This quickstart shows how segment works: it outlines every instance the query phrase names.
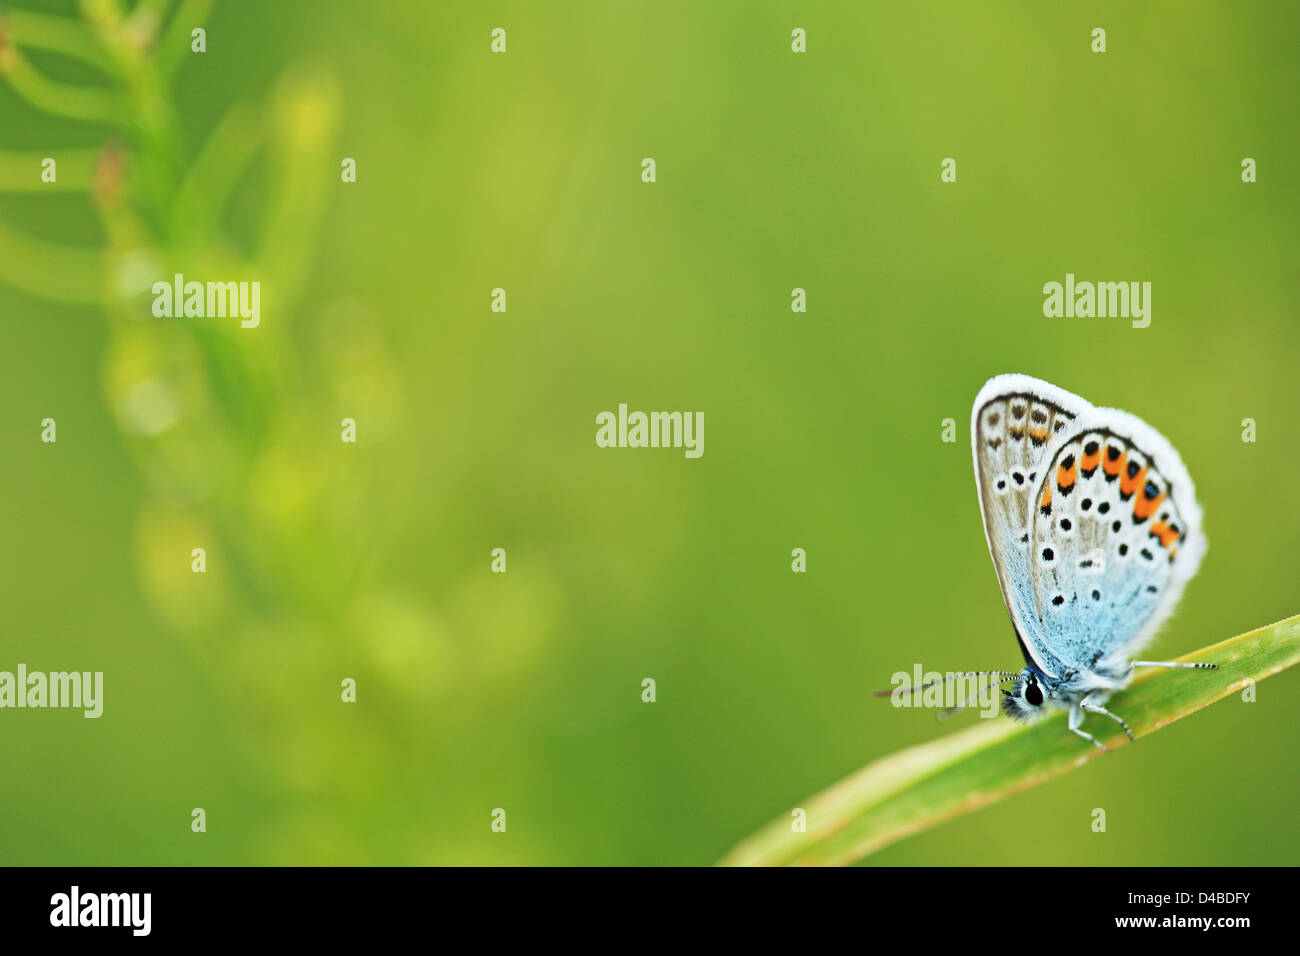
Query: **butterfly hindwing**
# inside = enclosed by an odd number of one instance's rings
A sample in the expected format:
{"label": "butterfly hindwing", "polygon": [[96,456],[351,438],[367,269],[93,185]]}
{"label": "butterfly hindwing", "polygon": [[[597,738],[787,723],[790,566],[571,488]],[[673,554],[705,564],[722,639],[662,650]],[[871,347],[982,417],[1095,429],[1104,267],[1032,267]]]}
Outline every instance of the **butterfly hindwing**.
{"label": "butterfly hindwing", "polygon": [[1166,440],[1142,421],[1116,409],[1095,409],[1080,417],[1066,437],[1055,444],[1036,485],[1030,513],[1030,576],[1034,620],[1028,623],[1067,671],[1118,666],[1148,640],[1173,609],[1187,580],[1194,574],[1205,547],[1194,490],[1181,460]]}

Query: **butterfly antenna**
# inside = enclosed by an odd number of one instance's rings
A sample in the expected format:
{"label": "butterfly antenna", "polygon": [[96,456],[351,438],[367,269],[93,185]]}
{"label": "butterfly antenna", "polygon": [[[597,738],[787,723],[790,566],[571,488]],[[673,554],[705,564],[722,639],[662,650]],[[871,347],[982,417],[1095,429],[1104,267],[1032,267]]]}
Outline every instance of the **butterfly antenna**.
{"label": "butterfly antenna", "polygon": [[[1020,673],[1000,670],[985,670],[950,674],[941,678],[903,689],[904,694],[914,694],[939,684],[947,683],[952,680],[973,676],[984,676],[999,675],[1004,676],[1006,680],[1019,679]],[[888,697],[892,695],[895,689],[886,689],[873,692],[874,697]]]}
{"label": "butterfly antenna", "polygon": [[[973,705],[967,704],[965,705],[955,705],[936,712],[936,721],[941,723],[947,720],[955,713],[959,710]],[[1000,678],[996,683],[1000,685],[1006,683],[1019,681],[1021,677],[1020,673],[1000,672],[1008,675]],[[998,673],[996,672],[986,672],[989,673]]]}

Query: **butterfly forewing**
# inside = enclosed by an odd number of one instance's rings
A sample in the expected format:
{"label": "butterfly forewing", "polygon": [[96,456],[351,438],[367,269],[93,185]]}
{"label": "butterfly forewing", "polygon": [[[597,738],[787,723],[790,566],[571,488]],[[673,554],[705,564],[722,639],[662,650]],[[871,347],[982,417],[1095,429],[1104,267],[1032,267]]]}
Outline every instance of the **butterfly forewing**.
{"label": "butterfly forewing", "polygon": [[1048,650],[1036,628],[1037,607],[1030,583],[1033,569],[1029,559],[1031,500],[1045,475],[1051,453],[1065,435],[1072,434],[1074,419],[1092,409],[1085,401],[1045,382],[1019,375],[1003,375],[989,381],[977,397],[972,415],[972,435],[975,470],[986,536],[1006,603],[1026,653],[1048,674],[1056,674],[1060,664]]}

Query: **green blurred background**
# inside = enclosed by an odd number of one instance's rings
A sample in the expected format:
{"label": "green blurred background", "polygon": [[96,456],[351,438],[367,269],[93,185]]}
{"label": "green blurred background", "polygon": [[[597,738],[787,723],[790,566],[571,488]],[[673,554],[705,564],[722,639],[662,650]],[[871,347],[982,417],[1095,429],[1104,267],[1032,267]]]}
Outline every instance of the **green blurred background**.
{"label": "green blurred background", "polygon": [[[719,2],[337,2],[217,3],[206,20],[207,53],[188,51],[206,3],[184,3],[173,74],[154,74],[147,42],[104,69],[7,38],[50,82],[129,89],[119,124],[36,106],[0,74],[0,262],[1,607],[0,668],[104,670],[105,716],[94,722],[73,711],[0,711],[0,862],[15,864],[709,864],[760,825],[876,757],[959,726],[870,698],[895,670],[1021,666],[979,523],[967,433],[972,396],[991,374],[1020,370],[1147,418],[1181,450],[1204,504],[1210,552],[1152,655],[1176,655],[1297,612],[1299,271],[1296,267],[1300,7],[1293,3],[901,4]],[[881,851],[873,864],[1293,864],[1300,861],[1300,674],[1287,673],[1085,768]],[[262,328],[209,319],[153,319],[143,286],[172,274],[263,281]],[[596,448],[595,414],[619,406],[705,412],[705,455]],[[1043,318],[1041,286],[1064,276],[1153,282],[1153,323]],[[146,36],[173,4],[53,1],[18,8],[91,20],[110,38]],[[40,186],[38,157],[91,149],[100,173]],[[207,547],[208,574],[190,573],[190,548]],[[492,27],[508,30],[508,53],[488,52]],[[339,442],[341,418],[358,420],[358,444]],[[358,704],[339,702],[339,681],[357,679]],[[358,183],[340,183],[341,158],[357,159]],[[58,444],[38,440],[45,416],[58,419]],[[791,574],[791,548],[807,549],[808,573]],[[508,551],[508,574],[488,572],[495,547]],[[792,288],[807,289],[808,313],[790,312]],[[1089,52],[1095,26],[1107,29],[1108,53]],[[1244,156],[1258,160],[1258,183],[1241,183]],[[790,52],[792,28],[807,30],[808,53]],[[959,181],[940,183],[940,159],[952,156]],[[207,833],[190,832],[191,808],[207,810]],[[1092,808],[1107,809],[1108,833],[1091,832]],[[507,289],[508,312],[489,311],[494,287]],[[642,678],[657,680],[658,702],[641,703]],[[507,810],[508,833],[490,832],[495,807]],[[640,182],[645,156],[657,160],[657,183]],[[957,443],[940,441],[942,419],[957,420]],[[1257,444],[1240,440],[1245,417],[1258,422]]]}

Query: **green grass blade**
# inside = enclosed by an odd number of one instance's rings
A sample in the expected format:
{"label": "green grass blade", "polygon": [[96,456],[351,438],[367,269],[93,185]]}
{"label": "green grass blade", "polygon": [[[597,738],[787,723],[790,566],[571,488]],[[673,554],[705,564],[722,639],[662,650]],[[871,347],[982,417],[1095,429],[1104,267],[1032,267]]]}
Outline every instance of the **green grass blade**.
{"label": "green grass blade", "polygon": [[[792,816],[786,814],[738,845],[721,861],[723,865],[842,865],[852,863],[895,841],[1028,788],[1106,754],[1067,729],[1064,711],[1028,727],[1001,717],[880,759],[800,805],[806,812],[806,832],[792,832]],[[1300,615],[1177,658],[1219,664],[1219,670],[1147,670],[1127,688],[1111,697],[1106,707],[1126,719],[1136,738],[1140,738],[1290,666],[1300,661]],[[1104,717],[1089,716],[1084,726],[1111,748],[1128,744],[1121,729]]]}

